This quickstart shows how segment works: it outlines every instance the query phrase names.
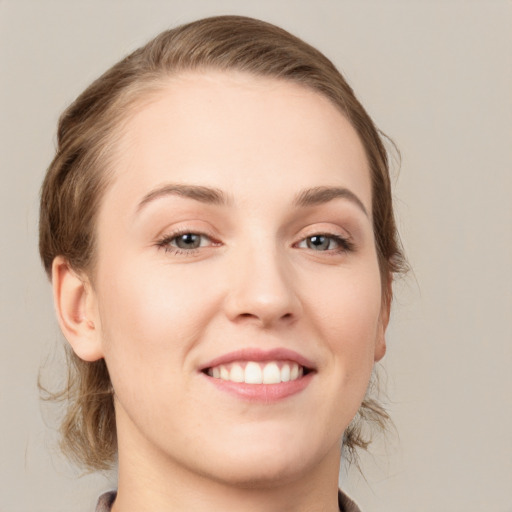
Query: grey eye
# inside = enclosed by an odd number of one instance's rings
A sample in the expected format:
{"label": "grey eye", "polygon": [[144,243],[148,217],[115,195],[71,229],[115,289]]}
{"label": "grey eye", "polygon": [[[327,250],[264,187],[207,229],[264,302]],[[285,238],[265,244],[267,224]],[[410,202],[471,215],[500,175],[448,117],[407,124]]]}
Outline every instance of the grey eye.
{"label": "grey eye", "polygon": [[306,243],[307,247],[314,250],[321,251],[329,250],[333,241],[331,237],[329,237],[322,235],[317,235],[306,238]]}
{"label": "grey eye", "polygon": [[173,245],[181,249],[194,249],[200,247],[201,245],[203,235],[196,234],[192,233],[185,233],[174,238]]}

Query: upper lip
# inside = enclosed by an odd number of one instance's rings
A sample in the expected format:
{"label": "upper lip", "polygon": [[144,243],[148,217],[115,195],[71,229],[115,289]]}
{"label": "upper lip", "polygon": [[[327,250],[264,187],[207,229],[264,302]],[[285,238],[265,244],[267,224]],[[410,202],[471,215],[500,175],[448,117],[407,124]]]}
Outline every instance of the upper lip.
{"label": "upper lip", "polygon": [[252,361],[256,362],[277,361],[288,361],[295,362],[309,370],[314,370],[315,366],[313,362],[300,354],[292,350],[284,348],[277,348],[269,350],[265,350],[256,348],[246,348],[233,351],[215,358],[200,367],[201,371],[221,365],[239,361]]}

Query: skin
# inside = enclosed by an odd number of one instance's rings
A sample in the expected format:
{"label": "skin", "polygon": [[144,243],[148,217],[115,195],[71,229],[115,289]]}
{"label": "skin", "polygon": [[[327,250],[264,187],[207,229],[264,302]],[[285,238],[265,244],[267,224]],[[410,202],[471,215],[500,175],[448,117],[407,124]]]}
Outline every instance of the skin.
{"label": "skin", "polygon": [[[163,90],[140,106],[127,123],[117,151],[114,179],[103,200],[97,224],[97,261],[93,276],[77,275],[60,256],[54,263],[54,293],[61,327],[78,356],[90,362],[105,357],[114,386],[119,446],[119,490],[114,512],[154,510],[336,511],[341,436],[362,402],[375,361],[384,356],[388,309],[382,302],[380,277],[372,225],[370,173],[362,144],[348,121],[324,96],[295,84],[242,74],[213,72],[190,73],[171,78]],[[304,390],[277,401],[251,400],[218,389],[200,370],[207,362],[240,348],[267,350],[278,348],[291,349],[312,361],[314,372]],[[175,184],[212,187],[224,193],[226,204],[215,204],[171,193],[152,193],[162,187]],[[307,206],[297,206],[295,199],[304,189],[338,186],[350,191],[362,203],[345,196]],[[205,234],[196,250],[176,248],[176,232]],[[325,251],[311,245],[312,236],[321,234],[350,240],[350,251],[332,237]]]}

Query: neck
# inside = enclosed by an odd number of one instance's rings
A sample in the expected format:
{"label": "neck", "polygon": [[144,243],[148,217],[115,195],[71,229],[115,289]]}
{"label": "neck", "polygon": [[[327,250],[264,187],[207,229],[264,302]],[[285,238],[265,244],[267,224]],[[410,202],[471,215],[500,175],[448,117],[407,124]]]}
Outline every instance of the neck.
{"label": "neck", "polygon": [[214,510],[242,510],[246,512],[281,512],[285,510],[292,512],[338,512],[337,484],[329,485],[329,492],[321,491],[310,482],[296,482],[276,487],[242,488],[209,481],[194,479],[176,479],[176,472],[167,478],[160,474],[158,478],[149,477],[134,481],[124,473],[120,473],[118,495],[113,508],[113,512],[130,512],[171,511],[184,510],[192,512],[204,512]]}
{"label": "neck", "polygon": [[204,512],[214,510],[242,510],[246,512],[281,512],[285,510],[292,512],[339,512],[337,494],[338,488],[339,448],[333,449],[320,461],[304,472],[283,478],[233,483],[192,471],[168,457],[160,454],[146,439],[134,435],[127,436],[123,429],[118,429],[119,457],[118,495],[111,512],[163,512],[181,510],[189,512]]}

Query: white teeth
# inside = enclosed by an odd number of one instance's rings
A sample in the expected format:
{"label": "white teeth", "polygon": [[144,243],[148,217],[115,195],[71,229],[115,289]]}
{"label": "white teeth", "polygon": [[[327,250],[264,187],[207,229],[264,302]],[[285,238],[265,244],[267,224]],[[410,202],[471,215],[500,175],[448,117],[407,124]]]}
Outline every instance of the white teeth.
{"label": "white teeth", "polygon": [[262,371],[258,363],[253,362],[249,362],[246,366],[245,371],[245,383],[254,384],[261,384],[263,381],[263,376]]}
{"label": "white teeth", "polygon": [[283,363],[275,361],[264,363],[250,361],[246,363],[240,362],[225,365],[221,365],[208,369],[207,374],[211,377],[231,382],[253,384],[276,384],[295,380],[303,376],[304,370],[298,363],[288,362]]}
{"label": "white teeth", "polygon": [[244,369],[238,364],[234,364],[231,368],[229,375],[231,377],[228,379],[234,382],[244,382],[245,378],[244,373]]}
{"label": "white teeth", "polygon": [[284,382],[290,381],[291,377],[291,374],[290,367],[288,364],[284,364],[281,370],[281,381]]}
{"label": "white teeth", "polygon": [[275,384],[281,382],[281,373],[277,364],[275,363],[269,363],[264,366],[263,373],[263,384]]}
{"label": "white teeth", "polygon": [[225,366],[221,365],[220,368],[220,378],[223,380],[229,380],[229,372]]}

